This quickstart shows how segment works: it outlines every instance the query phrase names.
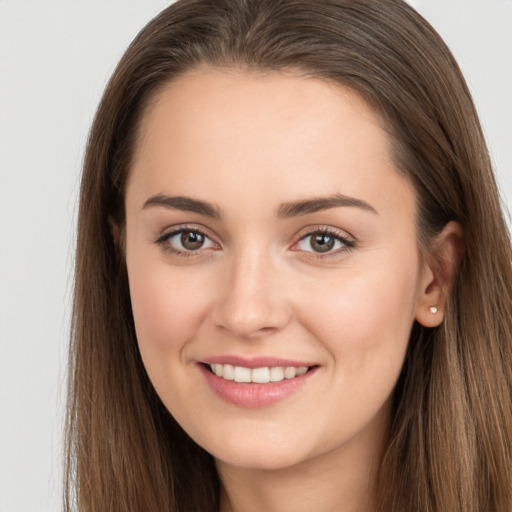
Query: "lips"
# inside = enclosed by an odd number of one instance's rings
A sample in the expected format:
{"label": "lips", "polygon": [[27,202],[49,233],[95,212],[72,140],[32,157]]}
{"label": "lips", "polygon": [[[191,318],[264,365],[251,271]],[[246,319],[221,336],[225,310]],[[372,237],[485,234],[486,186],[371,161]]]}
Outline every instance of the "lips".
{"label": "lips", "polygon": [[318,364],[271,358],[259,358],[248,360],[235,357],[212,357],[198,365],[209,386],[215,394],[226,402],[242,407],[253,408],[269,406],[287,398],[301,389],[312,377],[317,372]]}

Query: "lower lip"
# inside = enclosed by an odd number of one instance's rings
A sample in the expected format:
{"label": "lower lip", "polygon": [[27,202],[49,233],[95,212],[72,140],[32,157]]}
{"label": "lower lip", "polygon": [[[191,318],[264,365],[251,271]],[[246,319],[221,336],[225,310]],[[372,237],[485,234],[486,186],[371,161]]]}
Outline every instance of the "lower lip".
{"label": "lower lip", "polygon": [[252,408],[258,408],[268,406],[283,400],[296,392],[302,388],[316,371],[316,366],[303,375],[277,382],[271,382],[262,384],[256,383],[239,383],[231,380],[227,380],[217,376],[213,373],[203,364],[199,364],[200,369],[211,389],[221,398],[227,402],[241,407]]}

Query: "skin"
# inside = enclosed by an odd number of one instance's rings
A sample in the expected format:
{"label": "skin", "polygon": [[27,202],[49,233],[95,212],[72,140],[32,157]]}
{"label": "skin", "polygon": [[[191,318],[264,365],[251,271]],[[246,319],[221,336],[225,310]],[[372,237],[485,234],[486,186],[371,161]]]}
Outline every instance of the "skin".
{"label": "skin", "polygon": [[[415,194],[410,182],[394,169],[388,137],[378,116],[358,97],[341,86],[292,74],[257,74],[202,68],[182,76],[157,95],[142,120],[139,140],[126,189],[126,258],[137,337],[147,372],[164,404],[193,439],[215,457],[223,486],[221,511],[371,511],[372,487],[390,422],[391,395],[402,366],[413,321],[434,327],[442,321],[446,287],[434,270],[446,277],[454,265],[457,229],[450,225],[439,238],[437,254],[445,254],[438,266],[420,261],[417,242]],[[210,389],[197,365],[205,358],[227,354],[247,357],[268,356],[315,362],[319,368],[300,390],[276,404],[250,409],[225,402]],[[337,194],[358,199],[371,207],[339,206],[285,218],[275,216],[281,204]],[[146,203],[157,195],[184,196],[214,204],[219,217]],[[204,246],[186,256],[169,251],[180,249],[179,236],[165,239],[165,235],[185,227],[202,231],[208,237]],[[352,248],[339,241],[331,253],[314,252],[308,233],[325,230],[347,239]],[[434,316],[428,308],[434,304],[440,309]]]}

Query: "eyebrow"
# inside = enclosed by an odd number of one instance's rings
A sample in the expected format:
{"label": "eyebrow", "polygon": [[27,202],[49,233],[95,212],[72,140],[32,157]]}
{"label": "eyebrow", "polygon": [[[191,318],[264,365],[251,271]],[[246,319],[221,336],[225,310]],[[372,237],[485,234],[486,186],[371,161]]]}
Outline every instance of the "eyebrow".
{"label": "eyebrow", "polygon": [[220,210],[219,208],[207,202],[183,196],[168,196],[160,194],[151,197],[147,200],[145,202],[142,209],[146,209],[152,207],[160,207],[168,209],[192,212],[202,215],[217,219],[221,217]]}
{"label": "eyebrow", "polygon": [[336,194],[332,196],[315,198],[282,204],[277,211],[277,218],[287,218],[304,215],[338,207],[355,207],[377,214],[379,213],[368,203],[359,199],[346,196],[340,194]]}
{"label": "eyebrow", "polygon": [[[338,194],[331,196],[308,199],[285,203],[279,206],[276,212],[276,217],[283,219],[304,215],[339,207],[356,207],[375,214],[379,213],[368,203],[359,199]],[[143,205],[143,209],[154,207],[160,207],[168,209],[186,211],[195,213],[217,219],[221,218],[221,212],[220,208],[210,203],[184,196],[167,196],[162,194],[158,194],[149,198]]]}

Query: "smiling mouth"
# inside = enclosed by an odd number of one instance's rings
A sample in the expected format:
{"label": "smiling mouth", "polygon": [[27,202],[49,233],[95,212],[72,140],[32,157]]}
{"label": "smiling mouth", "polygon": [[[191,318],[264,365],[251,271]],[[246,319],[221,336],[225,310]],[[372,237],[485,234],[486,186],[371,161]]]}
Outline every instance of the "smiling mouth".
{"label": "smiling mouth", "polygon": [[298,367],[289,366],[285,367],[275,366],[277,367],[269,367],[251,368],[240,366],[236,366],[229,364],[220,364],[209,364],[205,365],[212,373],[221,378],[228,381],[233,381],[239,383],[248,383],[265,384],[271,382],[279,382],[296,378],[304,375],[315,367],[302,366]]}
{"label": "smiling mouth", "polygon": [[297,393],[313,379],[320,367],[318,364],[311,363],[307,366],[301,361],[280,360],[273,358],[257,358],[245,362],[242,358],[226,356],[228,357],[216,357],[209,361],[204,361],[198,365],[211,390],[224,401],[237,407],[252,408],[266,407],[282,401],[293,394]]}

